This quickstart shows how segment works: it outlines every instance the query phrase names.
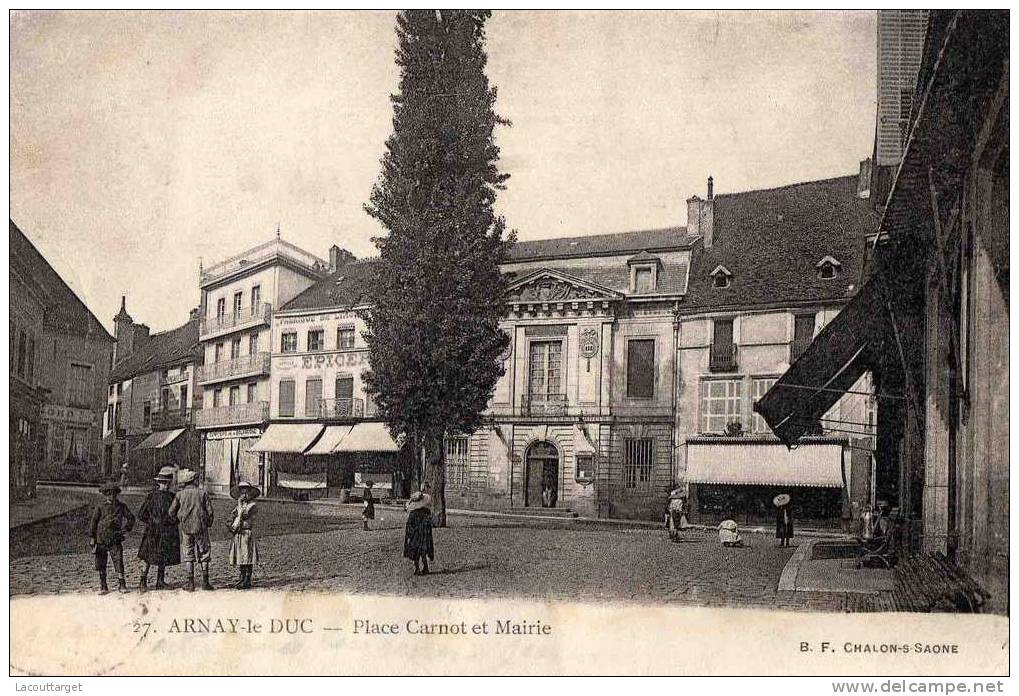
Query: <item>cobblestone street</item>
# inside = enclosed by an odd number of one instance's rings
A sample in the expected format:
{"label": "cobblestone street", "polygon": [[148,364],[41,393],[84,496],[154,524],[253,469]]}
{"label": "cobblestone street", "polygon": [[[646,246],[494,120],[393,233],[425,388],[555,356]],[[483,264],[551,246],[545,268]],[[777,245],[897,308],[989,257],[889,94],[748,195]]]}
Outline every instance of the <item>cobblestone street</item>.
{"label": "cobblestone street", "polygon": [[[562,521],[509,519],[451,515],[448,528],[435,530],[436,559],[430,576],[414,577],[412,564],[402,557],[404,513],[380,507],[374,530],[363,531],[357,507],[331,508],[262,501],[258,528],[261,563],[255,570],[255,585],[260,588],[461,598],[510,597],[557,600],[659,602],[709,606],[742,606],[825,611],[845,611],[846,595],[777,590],[779,577],[794,548],[777,548],[771,536],[748,534],[749,549],[721,548],[714,534],[692,530],[682,544],[669,543],[665,531]],[[87,543],[87,511],[80,510],[63,517],[11,530],[10,594],[14,595],[97,591],[97,581]],[[235,582],[235,569],[227,564],[229,534],[225,527],[233,501],[218,500],[213,536],[212,582],[221,589]],[[135,555],[142,531],[141,524],[129,536],[125,548],[129,587],[136,592],[140,565]],[[183,566],[168,569],[168,580],[175,588],[183,584]],[[127,495],[126,502],[136,511],[141,498]]]}

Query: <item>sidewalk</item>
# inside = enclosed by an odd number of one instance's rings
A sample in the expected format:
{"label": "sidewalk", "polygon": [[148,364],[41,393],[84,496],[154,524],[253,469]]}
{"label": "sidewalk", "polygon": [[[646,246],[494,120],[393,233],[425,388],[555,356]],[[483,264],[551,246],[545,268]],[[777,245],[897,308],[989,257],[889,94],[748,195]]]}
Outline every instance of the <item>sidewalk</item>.
{"label": "sidewalk", "polygon": [[94,489],[86,489],[57,486],[37,486],[35,498],[27,501],[18,502],[10,504],[9,528],[13,529],[61,516],[78,509],[90,505],[95,499]]}

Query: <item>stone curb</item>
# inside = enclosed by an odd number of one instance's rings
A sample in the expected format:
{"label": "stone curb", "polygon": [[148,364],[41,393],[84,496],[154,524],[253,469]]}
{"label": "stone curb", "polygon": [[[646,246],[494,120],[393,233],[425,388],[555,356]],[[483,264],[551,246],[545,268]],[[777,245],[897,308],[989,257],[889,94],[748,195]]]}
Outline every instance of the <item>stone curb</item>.
{"label": "stone curb", "polygon": [[30,526],[64,516],[80,510],[89,507],[90,503],[86,502],[67,509],[41,517],[10,525],[8,529],[12,530],[19,529]]}

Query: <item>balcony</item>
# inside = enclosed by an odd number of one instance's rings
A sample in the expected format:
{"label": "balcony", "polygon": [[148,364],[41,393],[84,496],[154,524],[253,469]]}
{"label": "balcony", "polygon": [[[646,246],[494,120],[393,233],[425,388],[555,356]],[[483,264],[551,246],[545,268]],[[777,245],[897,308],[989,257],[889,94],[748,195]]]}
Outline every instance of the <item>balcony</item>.
{"label": "balcony", "polygon": [[305,414],[309,417],[318,417],[330,419],[360,418],[365,416],[365,404],[363,399],[359,398],[342,398],[338,399],[321,399],[318,403],[318,413],[311,413]]}
{"label": "balcony", "polygon": [[792,364],[809,347],[812,342],[812,339],[794,339],[790,346],[790,352],[789,363]]}
{"label": "balcony", "polygon": [[529,416],[563,416],[567,415],[568,402],[566,394],[524,394],[522,400],[523,414]]}
{"label": "balcony", "polygon": [[737,370],[737,349],[735,344],[730,343],[728,344],[711,344],[710,349],[709,368],[711,372],[733,372]]}
{"label": "balcony", "polygon": [[260,424],[268,421],[269,406],[267,402],[254,402],[248,403],[206,408],[195,411],[195,424],[197,428],[209,428],[230,426]]}
{"label": "balcony", "polygon": [[181,409],[170,408],[170,409],[154,411],[151,415],[151,429],[156,431],[161,430],[171,430],[189,427],[194,421],[194,413],[196,409],[185,408]]}
{"label": "balcony", "polygon": [[272,309],[270,303],[258,303],[252,306],[241,308],[240,310],[213,317],[202,317],[200,324],[200,340],[206,340],[212,337],[241,329],[262,325],[268,325],[271,319]]}
{"label": "balcony", "polygon": [[252,376],[268,375],[270,368],[270,352],[261,352],[232,359],[204,365],[198,367],[197,376],[197,383],[204,384]]}

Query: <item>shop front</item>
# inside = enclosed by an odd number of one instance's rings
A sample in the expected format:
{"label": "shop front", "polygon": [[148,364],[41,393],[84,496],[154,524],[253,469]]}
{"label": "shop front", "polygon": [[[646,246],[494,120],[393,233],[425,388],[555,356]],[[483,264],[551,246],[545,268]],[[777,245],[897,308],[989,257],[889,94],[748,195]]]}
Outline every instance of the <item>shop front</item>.
{"label": "shop front", "polygon": [[232,486],[240,480],[256,481],[264,485],[265,459],[263,454],[252,449],[262,435],[261,428],[242,428],[238,429],[205,431],[204,436],[204,479],[206,487],[212,493],[227,494]]}

